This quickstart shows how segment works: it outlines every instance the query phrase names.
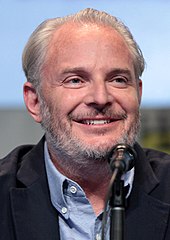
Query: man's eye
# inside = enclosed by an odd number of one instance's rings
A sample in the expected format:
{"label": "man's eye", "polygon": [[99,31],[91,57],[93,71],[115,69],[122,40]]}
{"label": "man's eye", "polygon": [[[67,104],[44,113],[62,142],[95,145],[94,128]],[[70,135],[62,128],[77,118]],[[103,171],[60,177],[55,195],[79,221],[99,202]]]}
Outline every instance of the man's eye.
{"label": "man's eye", "polygon": [[116,78],[115,81],[118,82],[127,82],[127,80],[123,78]]}
{"label": "man's eye", "polygon": [[80,88],[84,86],[85,82],[83,79],[76,77],[72,78],[69,78],[64,80],[63,82],[63,86],[67,88]]}
{"label": "man's eye", "polygon": [[111,83],[114,87],[123,88],[127,87],[128,83],[128,80],[124,77],[118,77],[114,78],[110,81]]}
{"label": "man's eye", "polygon": [[77,84],[81,83],[81,80],[78,78],[72,78],[74,79],[70,79],[69,82],[73,84]]}

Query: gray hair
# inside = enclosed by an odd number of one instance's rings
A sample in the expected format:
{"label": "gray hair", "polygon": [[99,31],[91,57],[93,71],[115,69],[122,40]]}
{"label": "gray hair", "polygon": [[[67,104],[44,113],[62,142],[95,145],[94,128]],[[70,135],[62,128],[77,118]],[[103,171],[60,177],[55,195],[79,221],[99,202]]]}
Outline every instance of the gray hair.
{"label": "gray hair", "polygon": [[22,59],[23,68],[27,81],[31,82],[36,90],[39,86],[40,80],[42,78],[41,73],[42,68],[45,62],[46,56],[48,50],[48,46],[53,35],[56,30],[66,23],[70,22],[80,24],[93,24],[105,26],[110,26],[118,32],[123,38],[127,44],[131,53],[133,58],[136,77],[138,80],[144,70],[145,63],[142,52],[133,37],[127,26],[125,26],[123,22],[119,20],[115,17],[108,14],[104,12],[96,10],[89,8],[87,8],[73,15],[71,15],[61,18],[57,18],[49,19],[41,23],[35,30],[30,37],[24,49]]}

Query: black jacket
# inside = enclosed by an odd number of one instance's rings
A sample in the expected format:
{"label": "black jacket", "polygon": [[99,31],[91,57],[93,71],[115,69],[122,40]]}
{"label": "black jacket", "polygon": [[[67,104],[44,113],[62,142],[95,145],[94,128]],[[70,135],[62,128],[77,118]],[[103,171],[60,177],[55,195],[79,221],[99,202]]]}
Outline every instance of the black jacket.
{"label": "black jacket", "polygon": [[[28,145],[19,147],[14,150],[6,157],[0,160],[0,240],[59,240],[58,213],[51,204],[44,161],[44,140],[42,139],[36,146]],[[125,230],[125,240],[170,240],[170,156],[164,153],[152,150],[144,150],[136,143],[135,148],[138,155],[135,165],[135,177],[132,192],[128,201],[128,207],[126,211]]]}

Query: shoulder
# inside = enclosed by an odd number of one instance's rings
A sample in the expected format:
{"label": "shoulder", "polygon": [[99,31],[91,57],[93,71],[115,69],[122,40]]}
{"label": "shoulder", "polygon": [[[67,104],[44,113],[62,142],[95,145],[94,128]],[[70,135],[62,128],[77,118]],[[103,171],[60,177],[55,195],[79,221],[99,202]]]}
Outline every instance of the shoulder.
{"label": "shoulder", "polygon": [[134,147],[137,153],[137,158],[139,159],[138,164],[140,167],[144,165],[149,165],[154,170],[156,170],[158,168],[163,169],[170,168],[170,155],[168,153],[162,152],[154,149],[146,148],[142,148],[137,142]]}
{"label": "shoulder", "polygon": [[170,155],[167,153],[156,150],[144,148],[144,150],[146,157],[150,163],[150,164],[154,169],[159,167],[164,168],[168,167],[169,169],[170,165]]}
{"label": "shoulder", "polygon": [[[146,192],[149,192],[149,196],[150,195],[156,199],[157,199],[166,203],[170,203],[170,191],[169,193],[170,185],[170,155],[164,152],[158,151],[158,150],[142,148],[138,145],[137,144],[138,161],[136,165],[136,174],[140,183],[140,187],[141,187],[142,183],[144,187]],[[152,191],[149,190],[152,189]]]}
{"label": "shoulder", "polygon": [[156,160],[165,159],[165,161],[168,160],[166,161],[170,161],[170,155],[167,153],[159,151],[154,149],[145,148],[143,149],[147,157],[151,160]]}
{"label": "shoulder", "polygon": [[[135,147],[136,153],[137,151],[136,170],[141,177],[142,174],[143,178],[143,182],[146,178],[146,175],[149,180],[153,175],[153,178],[157,179],[156,181],[164,183],[165,181],[170,183],[170,155],[167,153],[152,149],[147,148],[143,148],[138,144],[136,144]],[[166,181],[165,179],[166,177]]]}
{"label": "shoulder", "polygon": [[21,145],[23,146],[19,146],[11,151],[8,155],[1,159],[0,160],[0,177],[1,177],[7,174],[15,174],[15,173],[19,167],[20,163],[21,163],[24,156],[31,151],[34,146],[35,145]]}
{"label": "shoulder", "polygon": [[[19,146],[13,150],[6,156],[2,159],[0,159],[0,181],[3,177],[7,176],[6,177],[8,176],[8,178],[13,176],[14,177],[17,173],[17,172],[23,164],[24,162],[33,161],[34,159],[43,154],[44,138],[44,136],[37,145],[33,145],[29,144],[30,145],[25,145]],[[32,158],[33,160],[31,160]]]}
{"label": "shoulder", "polygon": [[144,149],[146,156],[147,160],[148,160],[151,167],[157,179],[165,185],[169,185],[167,186],[170,187],[169,182],[170,184],[170,155],[167,153],[151,149]]}
{"label": "shoulder", "polygon": [[1,186],[0,190],[0,194],[2,197],[1,202],[0,200],[0,205],[3,203],[4,199],[8,198],[9,191],[12,187],[13,188],[17,187],[18,183],[17,178],[17,174],[21,164],[22,164],[22,159],[23,159],[25,155],[29,153],[33,147],[33,145],[22,145],[24,146],[20,146],[11,151],[7,156],[2,159],[0,159],[0,186]]}

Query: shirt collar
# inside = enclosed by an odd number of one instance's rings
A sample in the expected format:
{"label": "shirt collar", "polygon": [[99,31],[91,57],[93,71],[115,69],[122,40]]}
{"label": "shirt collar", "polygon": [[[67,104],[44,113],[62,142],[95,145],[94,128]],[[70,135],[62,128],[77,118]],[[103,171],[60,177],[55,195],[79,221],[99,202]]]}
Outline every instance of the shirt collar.
{"label": "shirt collar", "polygon": [[[59,172],[54,165],[50,158],[50,156],[48,150],[46,141],[45,140],[44,149],[45,165],[46,169],[48,182],[49,186],[51,200],[54,207],[62,214],[62,208],[65,207],[66,207],[66,203],[64,199],[63,188],[64,183],[66,179],[66,177]],[[65,215],[66,217],[66,214]]]}

